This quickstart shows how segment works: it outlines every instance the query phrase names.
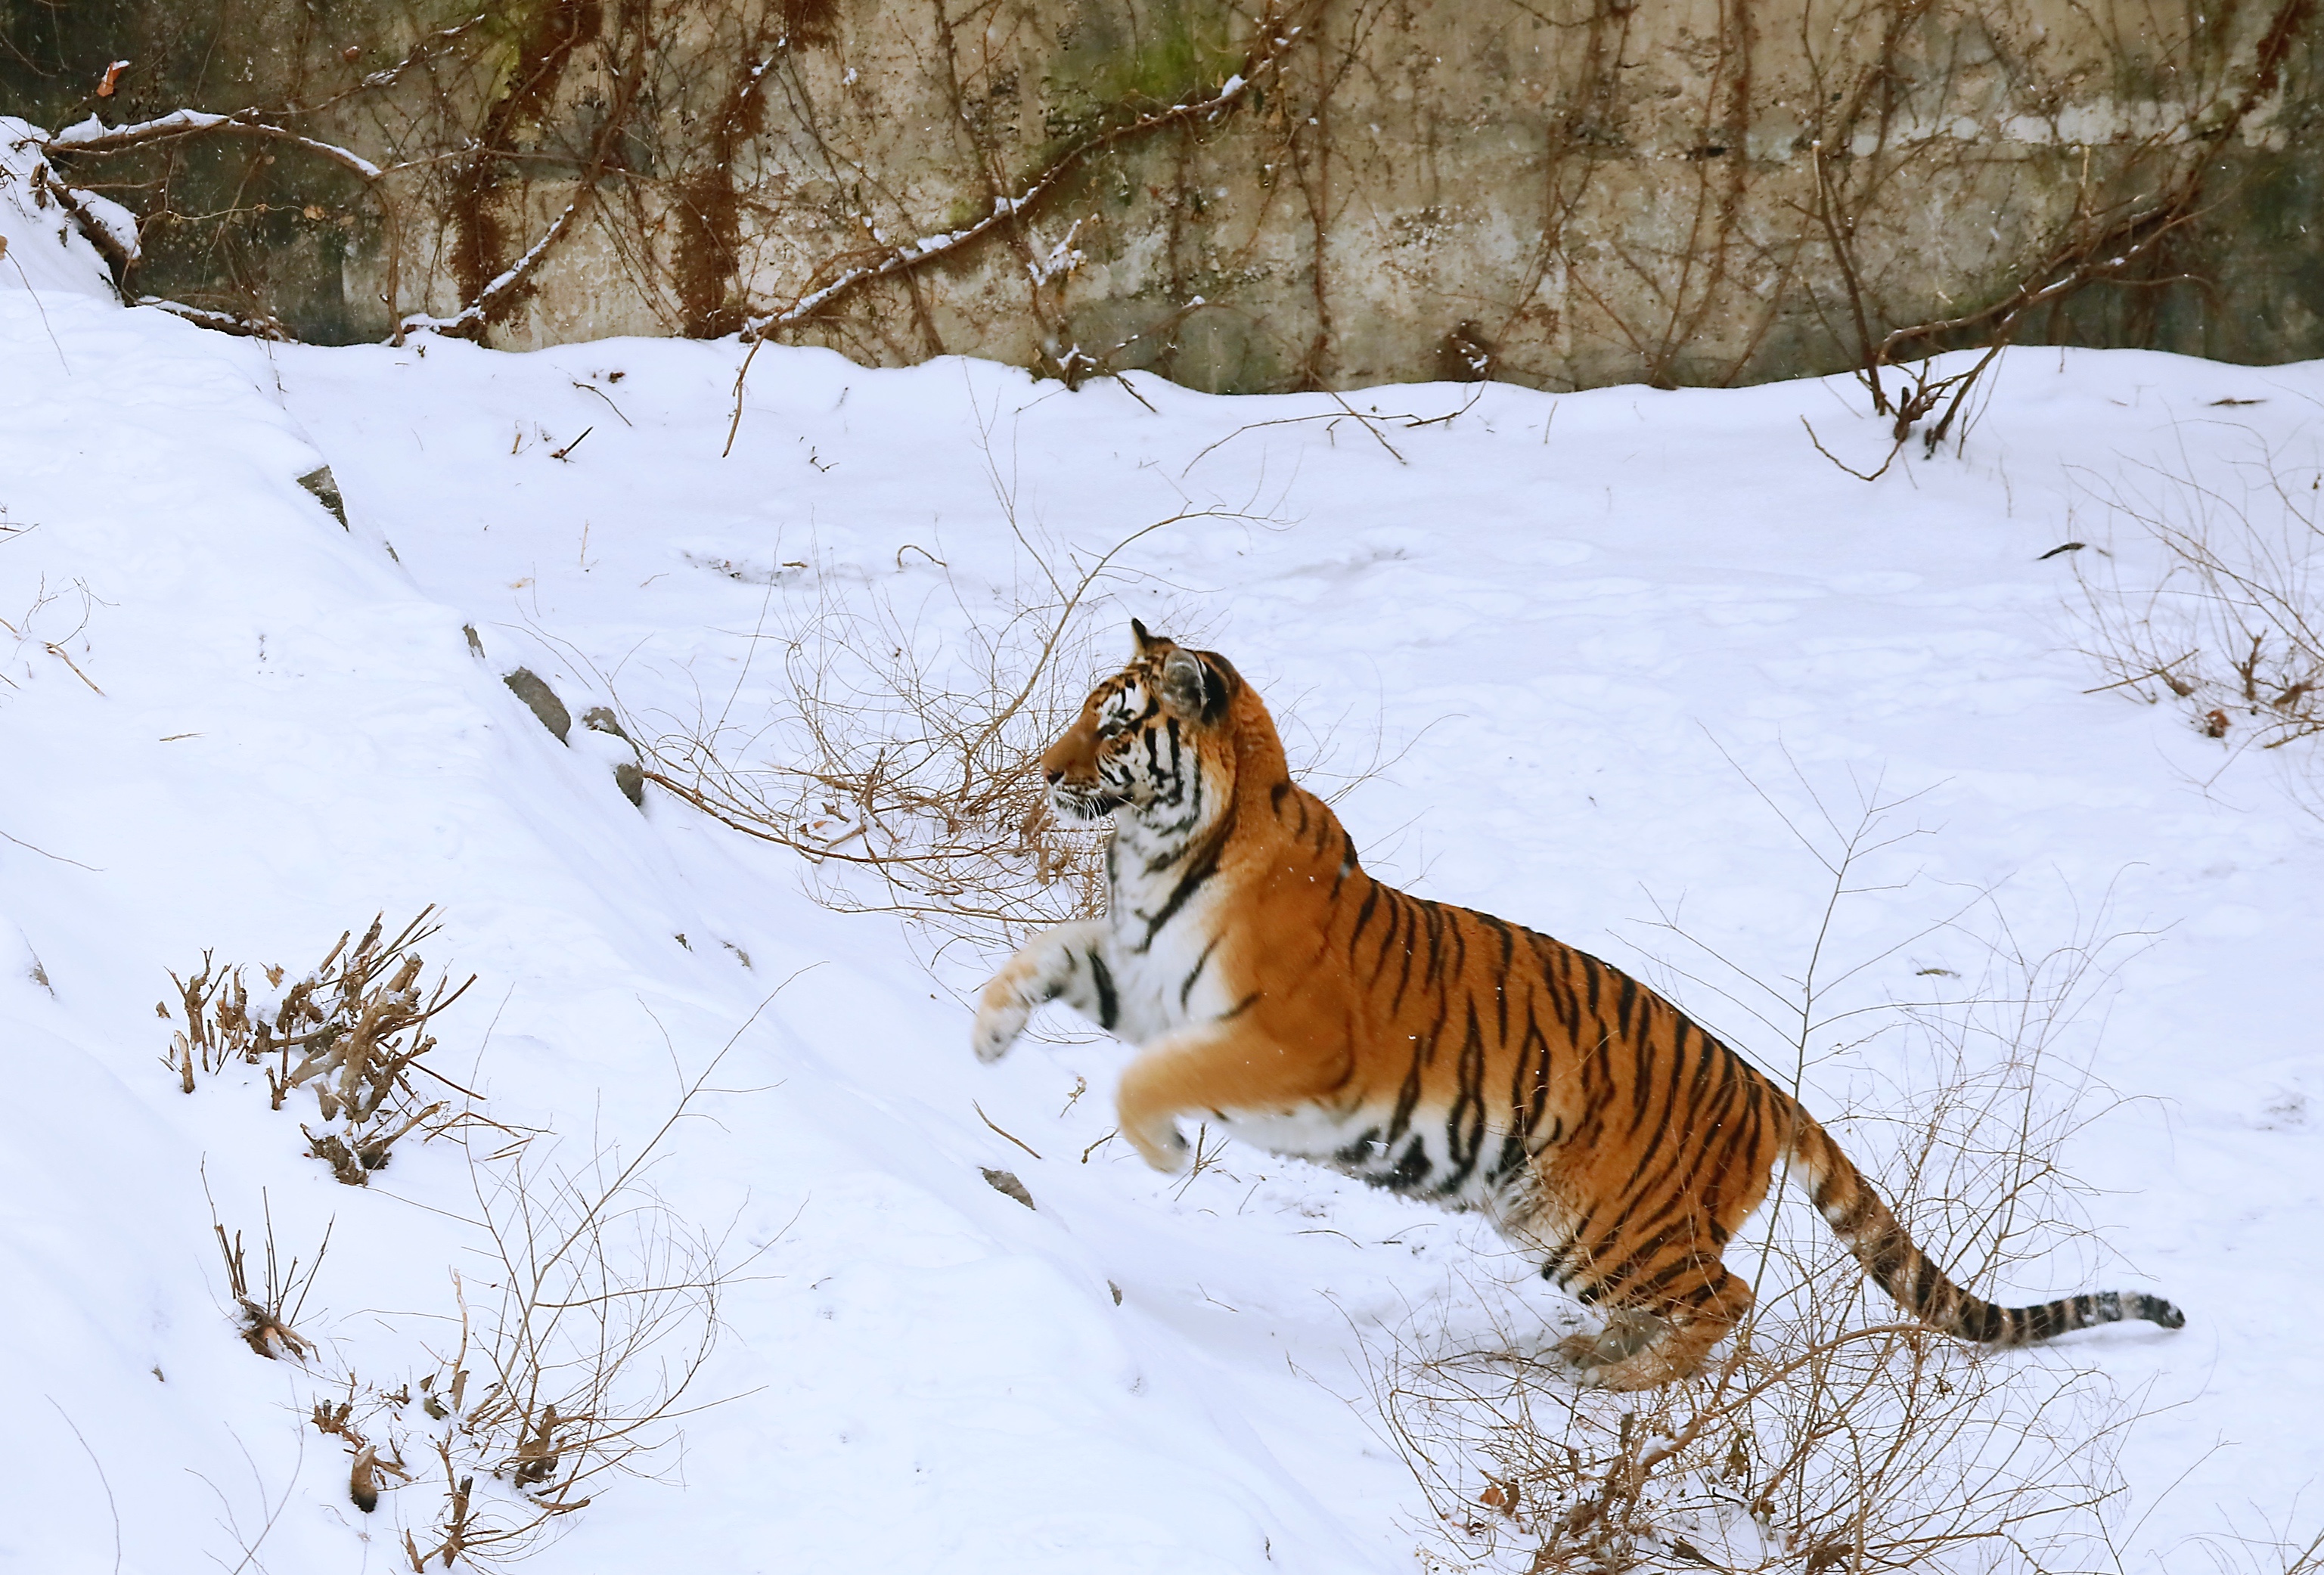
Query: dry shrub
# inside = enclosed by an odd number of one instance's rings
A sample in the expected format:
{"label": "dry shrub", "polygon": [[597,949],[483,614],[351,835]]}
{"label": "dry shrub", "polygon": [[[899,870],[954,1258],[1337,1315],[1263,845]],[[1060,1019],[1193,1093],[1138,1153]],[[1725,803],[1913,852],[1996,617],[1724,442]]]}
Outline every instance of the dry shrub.
{"label": "dry shrub", "polygon": [[443,1497],[428,1531],[405,1531],[404,1547],[416,1572],[431,1561],[491,1569],[533,1551],[613,1476],[651,1474],[650,1458],[677,1440],[677,1422],[694,1408],[684,1404],[717,1341],[719,1293],[740,1269],[722,1261],[720,1242],[689,1224],[644,1184],[642,1174],[661,1137],[625,1165],[604,1150],[571,1170],[521,1148],[500,1163],[475,1167],[479,1218],[486,1240],[482,1275],[461,1278],[460,1337],[434,1369],[410,1386],[386,1430],[398,1453],[429,1459],[415,1473]]}
{"label": "dry shrub", "polygon": [[[464,1146],[475,1204],[475,1273],[454,1273],[455,1311],[429,1322],[447,1332],[422,1347],[428,1359],[392,1384],[346,1370],[302,1397],[311,1425],[347,1448],[349,1499],[366,1515],[399,1488],[422,1490],[429,1508],[402,1518],[401,1543],[410,1567],[496,1569],[537,1550],[613,1477],[649,1475],[699,1403],[688,1401],[720,1333],[719,1296],[757,1256],[729,1260],[722,1239],[692,1225],[653,1191],[650,1172],[744,1028],[684,1088],[666,1120],[632,1152],[601,1146],[578,1165],[561,1163],[547,1134],[513,1128],[477,1110],[474,1097],[420,1104],[408,1078],[436,1043],[425,1027],[468,987],[420,993],[422,960],[410,949],[435,933],[427,909],[391,939],[376,919],[359,942],[345,933],[317,969],[285,990],[283,970],[263,971],[280,997],[254,1004],[238,970],[204,966],[179,986],[184,1019],[167,1059],[187,1087],[236,1063],[264,1066],[276,1109],[290,1091],[313,1083],[328,1131],[309,1134],[318,1155],[336,1138],[341,1180],[359,1182],[415,1126]],[[291,1361],[319,1379],[323,1346],[295,1327],[329,1243],[329,1231],[309,1263],[281,1263],[268,1211],[263,1286],[253,1287],[240,1232],[229,1233],[211,1211],[242,1339],[260,1356]],[[393,1329],[419,1314],[374,1314]],[[508,1140],[488,1153],[475,1141],[487,1134]]]}
{"label": "dry shrub", "polygon": [[[1279,499],[1263,499],[1259,483],[1240,503],[1185,509],[1130,532],[1101,553],[1056,547],[1019,519],[1012,458],[998,454],[989,425],[978,434],[992,497],[1019,554],[1010,585],[980,588],[925,547],[899,548],[895,566],[935,567],[942,585],[912,604],[870,576],[796,560],[763,569],[722,558],[698,564],[769,591],[742,673],[715,711],[706,700],[690,716],[623,717],[624,732],[643,743],[644,776],[731,828],[804,856],[815,899],[838,911],[894,913],[930,943],[936,958],[961,943],[981,957],[1008,953],[1036,930],[1104,912],[1104,856],[1111,828],[1064,826],[1051,816],[1039,758],[1074,721],[1095,680],[1128,659],[1128,614],[1111,603],[1116,587],[1147,578],[1123,560],[1146,538],[1201,520],[1280,530]],[[1334,769],[1335,730],[1307,731],[1288,705],[1276,705],[1277,721],[1334,801],[1391,762],[1376,731],[1368,758]],[[737,708],[743,685],[763,649],[779,658],[784,681],[769,702]],[[1206,638],[1201,617],[1174,596],[1145,614],[1189,644]],[[1465,412],[1466,404],[1444,417],[1348,415],[1385,446],[1381,421],[1429,426]]]}
{"label": "dry shrub", "polygon": [[[1543,1570],[1712,1566],[1728,1570],[2040,1569],[2106,1539],[2116,1446],[2140,1410],[2071,1347],[2034,1354],[1973,1348],[1905,1322],[1812,1211],[1776,1206],[1761,1243],[1730,1248],[1730,1265],[1755,1278],[1760,1298],[1729,1349],[1699,1377],[1655,1393],[1619,1395],[1581,1388],[1560,1362],[1533,1357],[1505,1330],[1497,1348],[1429,1354],[1407,1344],[1390,1370],[1387,1410],[1458,1555],[1482,1567]],[[2073,1119],[2031,1058],[1980,1066],[1875,1116],[1911,1139],[1877,1166],[1877,1182],[1920,1240],[1961,1280],[1986,1288],[2026,1281],[1997,1271],[2041,1256],[2080,1225],[2058,1197],[2055,1139]],[[1868,1150],[1862,1120],[1835,1123],[1859,1157]]]}
{"label": "dry shrub", "polygon": [[[792,850],[809,861],[816,899],[838,910],[894,912],[930,938],[937,953],[962,941],[982,953],[1006,952],[1039,927],[1102,912],[1104,829],[1062,826],[1050,816],[1039,756],[1076,717],[1095,675],[1117,666],[1128,636],[1100,606],[1112,584],[1130,577],[1120,558],[1140,539],[1193,519],[1260,520],[1226,510],[1189,511],[1147,525],[1096,556],[1044,548],[1010,518],[1026,566],[996,601],[973,592],[945,568],[945,613],[905,605],[880,585],[816,573],[814,592],[770,607],[752,640],[779,655],[786,683],[765,711],[737,719],[733,706],[631,732],[647,739],[648,778],[735,830]],[[795,585],[804,593],[810,570],[798,564]]]}
{"label": "dry shrub", "polygon": [[2127,692],[2151,704],[2171,699],[2182,706],[2198,730],[2238,748],[2273,749],[2324,732],[2324,515],[2319,515],[2324,472],[2299,467],[2263,447],[2247,458],[2199,467],[2183,447],[2174,465],[2139,464],[2096,494],[2111,517],[2139,526],[2161,550],[2160,574],[2150,582],[2126,583],[2121,559],[2078,549],[2075,559],[2082,594],[2085,649],[2110,677],[2104,689]]}
{"label": "dry shrub", "polygon": [[[647,777],[730,827],[805,856],[815,898],[841,912],[892,912],[929,939],[938,955],[960,942],[980,955],[1005,954],[1038,929],[1105,911],[1104,859],[1111,826],[1065,826],[1051,816],[1039,757],[1075,719],[1094,680],[1128,659],[1127,619],[1100,594],[1125,547],[1183,515],[1140,530],[1096,558],[1059,570],[1043,555],[990,611],[946,580],[960,627],[942,631],[875,586],[843,591],[829,583],[754,638],[780,651],[787,684],[767,711],[740,722],[705,711],[650,738]],[[1342,756],[1337,727],[1305,728],[1291,697],[1273,707],[1304,778],[1334,802],[1398,759],[1374,729],[1369,750]],[[1183,640],[1202,637],[1194,617],[1169,625]]]}
{"label": "dry shrub", "polygon": [[[475,980],[451,990],[446,974],[423,996],[420,982],[425,962],[411,948],[437,933],[431,905],[390,939],[383,938],[383,914],[350,948],[353,931],[345,931],[317,967],[284,990],[285,970],[271,965],[261,971],[274,996],[252,1001],[241,967],[218,968],[206,951],[202,967],[189,979],[170,975],[179,993],[179,1027],[164,1057],[188,1094],[195,1090],[198,1073],[215,1075],[235,1062],[264,1068],[272,1109],[280,1110],[291,1091],[312,1087],[322,1130],[301,1125],[312,1152],[346,1184],[364,1185],[369,1173],[387,1164],[393,1144],[418,1128],[441,1132],[448,1122],[474,1119],[473,1112],[454,1112],[447,1100],[423,1100],[410,1081],[416,1071],[455,1092],[464,1092],[422,1062],[437,1044],[427,1025],[460,998]],[[168,1020],[174,1015],[167,1001],[157,1004],[157,1014]]]}
{"label": "dry shrub", "polygon": [[412,1569],[500,1568],[537,1551],[614,1478],[654,1476],[683,1419],[712,1403],[691,1398],[721,1331],[719,1298],[757,1257],[728,1257],[722,1239],[692,1225],[652,1190],[650,1171],[708,1086],[724,1051],[686,1087],[666,1121],[631,1154],[600,1147],[582,1164],[563,1165],[540,1136],[521,1137],[493,1154],[468,1153],[479,1262],[473,1272],[454,1274],[456,1312],[436,1321],[447,1332],[421,1365],[392,1385],[348,1371],[311,1397],[310,1423],[343,1442],[349,1455],[348,1497],[368,1515],[385,1495],[410,1488],[426,1506],[401,1515],[401,1545]]}
{"label": "dry shrub", "polygon": [[852,596],[825,584],[813,601],[782,610],[778,625],[757,635],[779,651],[788,684],[767,714],[742,724],[706,716],[650,741],[648,777],[733,828],[802,853],[814,868],[817,899],[844,911],[890,910],[930,926],[940,943],[960,938],[1011,945],[1025,932],[1096,910],[1102,898],[1098,837],[1057,824],[1048,816],[1038,755],[1077,713],[1096,660],[1095,630],[1084,601],[1105,559],[1055,595],[1046,579],[1019,586],[994,621],[968,617],[963,632],[943,636],[877,588]]}
{"label": "dry shrub", "polygon": [[[2075,1344],[2030,1352],[1975,1348],[1906,1322],[1812,1210],[1790,1206],[1780,1192],[1727,1253],[1729,1268],[1751,1282],[1758,1300],[1733,1340],[1698,1377],[1658,1391],[1624,1395],[1583,1388],[1505,1301],[1487,1341],[1404,1335],[1374,1371],[1386,1416],[1439,1520],[1438,1565],[1526,1571],[1711,1568],[1729,1570],[2040,1570],[2109,1545],[2116,1448],[2142,1413]],[[2004,1287],[2089,1282],[2097,1253],[2060,1149],[2093,1116],[2089,1081],[2060,1040],[2107,977],[2117,941],[2093,930],[2047,953],[2023,949],[1997,919],[1978,939],[1990,962],[1983,975],[1913,1000],[1866,1001],[1862,971],[1922,935],[1848,967],[1834,962],[1835,915],[1848,893],[1867,889],[1866,861],[1903,839],[1882,829],[1899,805],[1874,797],[1852,831],[1831,821],[1803,836],[1833,880],[1824,921],[1800,976],[1764,984],[1702,949],[1680,973],[1782,1033],[1793,1064],[1772,1070],[1794,1088],[1815,1049],[1900,1039],[1895,1063],[1921,1068],[1909,1085],[1863,1079],[1849,1118],[1829,1123],[1921,1244],[1962,1284],[2014,1302]],[[1929,967],[1915,975],[1945,984],[1950,971]]]}
{"label": "dry shrub", "polygon": [[2318,1575],[2324,1570],[2324,1531],[2306,1536],[2292,1530],[2289,1515],[2280,1523],[2264,1523],[2255,1530],[2230,1529],[2194,1538],[2190,1549],[2200,1552],[2217,1575]]}

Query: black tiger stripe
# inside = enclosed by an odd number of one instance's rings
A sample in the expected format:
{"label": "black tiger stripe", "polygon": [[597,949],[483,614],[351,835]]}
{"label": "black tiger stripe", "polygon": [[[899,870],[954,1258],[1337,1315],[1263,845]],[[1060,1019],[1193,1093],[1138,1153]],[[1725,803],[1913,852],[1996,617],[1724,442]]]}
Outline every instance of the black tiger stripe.
{"label": "black tiger stripe", "polygon": [[1414,943],[1421,920],[1417,907],[1407,898],[1399,898],[1397,906],[1406,920],[1406,934],[1402,947],[1403,962],[1389,1010],[1391,1018],[1400,1013],[1406,990],[1409,987],[1416,953]]}
{"label": "black tiger stripe", "polygon": [[1422,1090],[1422,1063],[1416,1046],[1389,1122],[1386,1141],[1392,1147],[1402,1138],[1408,1128],[1413,1111],[1417,1108]]}
{"label": "black tiger stripe", "polygon": [[1201,887],[1215,875],[1234,826],[1234,812],[1231,804],[1221,826],[1207,841],[1206,846],[1189,866],[1160,911],[1149,921],[1145,940],[1139,950],[1148,950],[1160,931]]}
{"label": "black tiger stripe", "polygon": [[1179,1002],[1182,1010],[1185,1009],[1191,996],[1191,991],[1205,970],[1219,944],[1219,938],[1214,935],[1204,946],[1194,967],[1185,976],[1179,991]]}
{"label": "black tiger stripe", "polygon": [[1093,948],[1087,955],[1098,999],[1100,1026],[1108,1029],[1114,1027],[1118,1020],[1118,993],[1112,975],[1101,953]]}
{"label": "black tiger stripe", "polygon": [[1475,1169],[1482,1147],[1485,1119],[1484,1082],[1486,1047],[1473,1001],[1470,1003],[1459,1067],[1459,1092],[1446,1119],[1448,1172],[1439,1184],[1439,1191],[1449,1193],[1458,1189]]}
{"label": "black tiger stripe", "polygon": [[1381,894],[1386,889],[1374,881],[1360,905],[1353,931],[1348,944],[1348,950],[1351,956],[1379,905]]}
{"label": "black tiger stripe", "polygon": [[1442,916],[1435,905],[1423,901],[1418,907],[1426,949],[1426,957],[1423,968],[1424,980],[1434,984],[1440,978],[1442,936]]}
{"label": "black tiger stripe", "polygon": [[1600,975],[1601,966],[1595,958],[1587,953],[1576,952],[1572,953],[1582,972],[1586,981],[1586,1004],[1588,1012],[1594,1018],[1599,1011],[1601,981]]}

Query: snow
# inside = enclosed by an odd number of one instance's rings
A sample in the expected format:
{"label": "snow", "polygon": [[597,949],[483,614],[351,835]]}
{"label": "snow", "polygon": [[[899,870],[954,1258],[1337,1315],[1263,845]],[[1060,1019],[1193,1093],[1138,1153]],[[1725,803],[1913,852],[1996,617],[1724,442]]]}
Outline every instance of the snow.
{"label": "snow", "polygon": [[379,166],[347,149],[300,135],[260,120],[254,111],[226,115],[180,108],[162,116],[130,124],[108,126],[95,114],[55,134],[54,144],[63,148],[117,147],[161,137],[221,128],[241,128],[255,134],[292,142],[339,161],[367,180],[377,180],[384,172]]}
{"label": "snow", "polygon": [[81,189],[72,189],[72,195],[91,220],[104,228],[109,239],[130,259],[135,260],[143,251],[136,216],[126,207],[98,193]]}
{"label": "snow", "polygon": [[[0,1565],[38,1570],[337,1570],[404,1568],[394,1526],[429,1524],[429,1489],[392,1488],[370,1517],[347,1504],[346,1451],[303,1419],[346,1371],[391,1387],[452,1342],[452,1270],[481,1281],[469,1172],[451,1144],[407,1145],[365,1190],[340,1186],[235,1073],[180,1093],[153,1003],[201,959],[309,967],[346,926],[442,905],[428,961],[481,981],[439,1025],[453,1074],[570,1163],[643,1144],[730,1042],[700,1110],[659,1151],[655,1194],[752,1259],[721,1308],[727,1329],[660,1479],[611,1484],[540,1559],[540,1570],[1347,1571],[1406,1570],[1436,1534],[1367,1387],[1390,1346],[1517,1305],[1569,1317],[1481,1228],[1240,1149],[1189,1183],[1152,1174],[1105,1131],[1120,1047],[1069,1034],[978,1067],[962,993],[994,957],[940,961],[891,919],[820,907],[793,855],[746,843],[653,788],[641,814],[613,786],[618,743],[580,727],[560,746],[501,682],[523,664],[567,703],[646,719],[765,707],[786,680],[753,636],[807,606],[886,595],[943,657],[1035,570],[1026,544],[1084,561],[1157,519],[1202,511],[1130,547],[1102,607],[1226,651],[1329,767],[1383,762],[1340,806],[1372,867],[1422,891],[1531,923],[1658,980],[1766,1065],[1785,1053],[1774,1031],[1677,968],[1731,982],[1654,921],[1662,912],[1760,978],[1799,970],[1830,883],[1777,815],[1850,817],[1860,791],[1914,797],[1830,941],[1868,996],[1912,997],[1938,966],[1974,978],[1989,920],[1921,934],[1979,891],[2030,949],[2137,931],[2069,1040],[2116,1100],[2067,1149],[2108,1248],[2104,1284],[2165,1291],[2189,1311],[2183,1332],[2123,1326],[2067,1343],[2159,1406],[2125,1444],[2130,1561],[2191,1558],[2189,1539],[2295,1513],[2324,1375],[2309,1327],[2324,1099],[2324,839],[2294,751],[2234,755],[2170,708],[2127,702],[2078,650],[2074,561],[2104,546],[2134,578],[2153,553],[2093,496],[2153,463],[2217,473],[2264,453],[2294,483],[2317,475],[2324,365],[2246,369],[2141,353],[2010,352],[1961,456],[1906,454],[1873,486],[1819,458],[1799,426],[1868,472],[1887,444],[1845,378],[1729,391],[1424,387],[1241,401],[1099,380],[1074,392],[986,363],[869,372],[822,351],[764,347],[726,459],[736,345],[617,340],[516,356],[422,334],[401,348],[265,345],[108,301],[94,252],[28,207],[8,124],[0,283],[0,1386],[11,1414],[0,1469],[22,1511],[0,1523]],[[300,1329],[325,1347],[309,1368],[262,1361],[235,1338],[204,1188],[226,1223],[305,1255],[336,1222]],[[1915,1071],[1878,1043],[1810,1070],[1819,1110]],[[327,463],[348,505],[345,530],[296,481]],[[1034,1210],[988,1185],[984,1167],[1013,1171]]]}
{"label": "snow", "polygon": [[131,124],[115,127],[106,125],[95,113],[55,135],[55,143],[60,146],[93,143],[120,137],[177,130],[205,130],[235,124],[235,116],[181,108],[161,116]]}
{"label": "snow", "polygon": [[[109,299],[117,298],[111,274],[101,256],[75,229],[70,219],[52,197],[34,193],[35,171],[46,167],[37,146],[45,134],[20,119],[0,115],[0,235],[8,241],[5,255],[0,255],[0,290],[88,295]],[[109,216],[110,204],[96,211]]]}

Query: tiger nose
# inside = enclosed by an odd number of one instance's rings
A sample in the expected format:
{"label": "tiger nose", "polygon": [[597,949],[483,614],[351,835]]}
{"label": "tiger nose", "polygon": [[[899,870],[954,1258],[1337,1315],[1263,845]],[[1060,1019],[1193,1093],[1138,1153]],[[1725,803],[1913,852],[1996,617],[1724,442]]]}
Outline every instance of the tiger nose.
{"label": "tiger nose", "polygon": [[1065,773],[1061,768],[1045,767],[1045,775],[1047,782],[1053,787],[1062,780]]}

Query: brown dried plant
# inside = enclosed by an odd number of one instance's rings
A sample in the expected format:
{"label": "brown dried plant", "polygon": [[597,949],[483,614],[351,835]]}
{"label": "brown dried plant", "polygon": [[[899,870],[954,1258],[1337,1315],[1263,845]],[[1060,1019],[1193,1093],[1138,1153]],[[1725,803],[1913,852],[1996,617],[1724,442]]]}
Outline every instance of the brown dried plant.
{"label": "brown dried plant", "polygon": [[894,912],[932,938],[937,953],[963,941],[982,951],[1007,951],[1033,930],[1102,909],[1104,830],[1061,826],[1050,815],[1038,758],[1076,714],[1120,633],[1098,613],[1110,584],[1131,577],[1121,559],[1137,541],[1194,519],[1268,522],[1264,515],[1230,509],[1186,510],[1133,530],[1101,554],[1050,550],[1019,523],[1010,490],[996,471],[992,481],[1028,568],[995,607],[938,561],[956,617],[946,631],[878,587],[835,590],[835,576],[818,575],[814,597],[772,610],[751,638],[779,653],[785,682],[764,711],[734,720],[734,701],[659,731],[641,726],[650,779],[733,829],[805,855],[817,899],[842,911]]}
{"label": "brown dried plant", "polygon": [[2227,1529],[2193,1538],[2190,1549],[2201,1553],[2215,1575],[2318,1575],[2324,1570],[2324,1531],[2306,1537],[2292,1529],[2292,1516],[2287,1515],[2275,1521],[2263,1519],[2256,1530],[2246,1530],[2231,1522]]}
{"label": "brown dried plant", "polygon": [[[423,995],[420,981],[425,962],[412,948],[437,932],[431,904],[392,938],[383,937],[383,916],[375,917],[359,942],[345,931],[319,964],[275,998],[254,1005],[241,967],[218,967],[209,952],[189,979],[170,974],[179,998],[174,1016],[179,1024],[164,1058],[190,1094],[199,1074],[216,1075],[235,1062],[263,1068],[272,1109],[281,1110],[293,1090],[313,1089],[321,1129],[300,1125],[312,1152],[346,1184],[364,1185],[369,1173],[387,1164],[394,1144],[416,1129],[480,1119],[471,1108],[456,1110],[446,1099],[424,1100],[411,1082],[416,1072],[455,1093],[468,1093],[423,1063],[438,1044],[427,1026],[465,993],[475,978],[453,990],[444,975]],[[261,970],[270,989],[281,990],[286,971],[272,965]],[[158,1003],[156,1015],[172,1019],[171,1005]]]}
{"label": "brown dried plant", "polygon": [[686,1417],[721,1401],[695,1395],[719,1335],[721,1294],[747,1271],[758,1252],[730,1256],[724,1239],[688,1223],[650,1185],[651,1169],[705,1095],[741,1031],[682,1090],[668,1118],[633,1150],[602,1146],[579,1165],[562,1165],[537,1133],[485,1154],[469,1147],[475,1272],[454,1274],[453,1335],[392,1387],[347,1373],[313,1399],[309,1422],[348,1450],[350,1500],[369,1515],[387,1494],[415,1488],[427,1506],[400,1516],[397,1537],[411,1569],[499,1569],[537,1551],[613,1479],[656,1476]]}
{"label": "brown dried plant", "polygon": [[[2203,217],[2201,169],[2178,171],[2131,197],[2106,203],[2092,198],[2086,183],[2075,207],[1990,304],[1961,315],[1895,327],[1876,337],[1868,326],[1863,289],[1847,235],[1854,234],[1853,216],[1835,216],[1833,187],[1820,142],[1811,152],[1817,186],[1816,215],[1828,237],[1854,323],[1858,363],[1855,370],[1877,415],[1890,419],[1891,446],[1877,469],[1859,472],[1831,453],[1802,416],[1811,444],[1832,465],[1862,481],[1876,481],[1890,468],[1917,431],[1924,456],[1933,456],[1949,438],[1964,447],[1984,376],[2031,325],[2096,285],[2107,283],[2146,286],[2186,281],[2179,273],[2151,277],[2186,229]],[[1974,357],[1941,357],[1941,349],[1973,347]],[[2143,152],[2150,156],[2173,139],[2159,134]],[[1882,379],[1883,367],[1896,377],[1894,385]]]}
{"label": "brown dried plant", "polygon": [[1050,819],[1038,757],[1078,708],[1095,662],[1086,594],[1111,561],[1108,554],[1056,598],[1036,590],[1003,610],[997,628],[970,619],[966,640],[945,640],[884,595],[824,593],[761,638],[778,645],[788,691],[745,729],[706,721],[655,738],[648,777],[735,830],[790,848],[810,861],[817,898],[844,910],[890,910],[934,928],[940,943],[965,937],[1000,941],[1093,910],[1102,900],[1099,838]]}
{"label": "brown dried plant", "polygon": [[[250,1285],[241,1230],[229,1231],[217,1216],[214,1200],[210,1202],[213,1230],[227,1276],[229,1293],[235,1302],[239,1335],[254,1353],[272,1360],[285,1357],[302,1361],[314,1349],[313,1344],[294,1329],[327,1250],[331,1233],[328,1227],[303,1274],[295,1254],[286,1266],[280,1261],[270,1206],[262,1192],[262,1206],[264,1221],[264,1279],[255,1292]],[[205,1173],[203,1183],[206,1200],[209,1193]]]}
{"label": "brown dried plant", "polygon": [[[424,1423],[399,1406],[396,1435],[425,1438],[442,1505],[426,1534],[404,1533],[405,1551],[416,1572],[433,1561],[486,1568],[514,1561],[539,1545],[614,1478],[652,1474],[651,1458],[671,1441],[719,1334],[718,1299],[741,1268],[723,1261],[720,1241],[687,1225],[641,1178],[648,1152],[625,1165],[601,1152],[577,1172],[530,1161],[523,1149],[499,1165],[475,1169],[480,1217],[487,1237],[483,1276],[461,1279],[459,1341],[410,1388]],[[486,1289],[481,1305],[470,1303],[471,1284]]]}

